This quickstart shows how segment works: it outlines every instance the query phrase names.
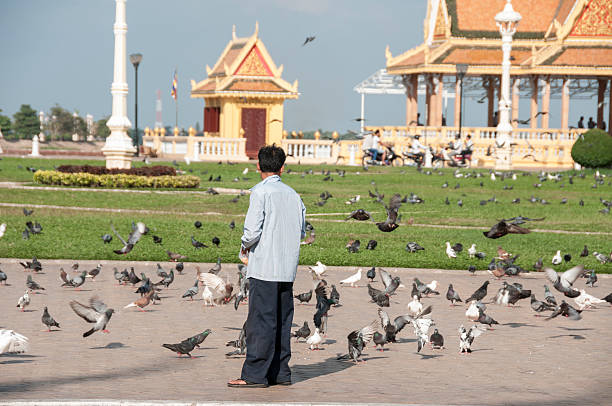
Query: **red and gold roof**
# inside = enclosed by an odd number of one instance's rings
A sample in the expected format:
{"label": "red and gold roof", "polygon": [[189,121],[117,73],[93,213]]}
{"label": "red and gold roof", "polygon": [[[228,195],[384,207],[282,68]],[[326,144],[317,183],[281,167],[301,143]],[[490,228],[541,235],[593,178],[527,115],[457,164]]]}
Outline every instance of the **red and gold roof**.
{"label": "red and gold roof", "polygon": [[191,81],[191,97],[226,97],[230,95],[242,96],[257,95],[257,97],[298,98],[298,84],[297,79],[292,85],[281,78],[283,66],[277,67],[262,42],[258,37],[258,24],[252,36],[244,38],[236,37],[234,28],[231,39],[213,68],[206,66],[208,77],[200,82]]}
{"label": "red and gold roof", "polygon": [[[523,16],[514,36],[511,63],[511,75],[539,74],[553,74],[579,76],[612,76],[612,0],[512,0],[512,7]],[[501,41],[494,17],[504,6],[507,0],[434,0],[429,2],[425,26],[424,44],[393,57],[386,47],[387,71],[392,74],[429,73],[456,73],[456,64],[464,63],[469,65],[468,74],[501,74]]]}

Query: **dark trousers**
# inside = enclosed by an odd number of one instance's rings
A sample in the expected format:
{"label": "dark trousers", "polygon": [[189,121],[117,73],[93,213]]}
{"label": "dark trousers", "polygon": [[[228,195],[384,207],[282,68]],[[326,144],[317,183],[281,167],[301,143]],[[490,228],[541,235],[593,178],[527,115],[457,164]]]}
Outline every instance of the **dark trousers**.
{"label": "dark trousers", "polygon": [[243,365],[241,379],[253,383],[275,384],[281,382],[287,382],[291,380],[291,371],[288,364],[291,357],[290,338],[294,310],[292,282],[272,282],[249,278],[249,306],[246,332],[246,340],[247,348],[246,359]]}

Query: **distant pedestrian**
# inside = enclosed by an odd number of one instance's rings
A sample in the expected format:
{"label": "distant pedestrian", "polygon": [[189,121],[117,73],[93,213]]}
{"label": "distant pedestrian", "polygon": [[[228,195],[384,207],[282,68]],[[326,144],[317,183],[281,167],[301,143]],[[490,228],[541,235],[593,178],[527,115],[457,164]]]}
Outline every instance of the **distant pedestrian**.
{"label": "distant pedestrian", "polygon": [[583,129],[584,127],[584,116],[581,116],[577,124],[577,128]]}
{"label": "distant pedestrian", "polygon": [[417,113],[417,121],[416,125],[418,126],[422,126],[423,125],[420,120],[420,118],[421,114],[419,113]]}
{"label": "distant pedestrian", "polygon": [[599,128],[604,131],[606,130],[606,122],[603,120],[602,120],[600,125]]}
{"label": "distant pedestrian", "polygon": [[305,207],[300,197],[293,189],[282,182],[281,177],[286,157],[283,150],[276,146],[266,146],[259,149],[257,166],[261,174],[262,181],[251,189],[250,204],[245,219],[240,258],[247,266],[247,277],[249,281],[249,290],[248,317],[246,323],[246,358],[242,369],[241,378],[228,382],[228,387],[266,387],[270,385],[291,385],[291,371],[289,367],[289,361],[291,357],[291,329],[294,311],[293,294],[293,284],[296,275],[300,248],[300,240],[305,237]]}
{"label": "distant pedestrian", "polygon": [[592,129],[596,127],[596,123],[593,121],[593,117],[589,117],[589,119],[587,125],[589,129]]}

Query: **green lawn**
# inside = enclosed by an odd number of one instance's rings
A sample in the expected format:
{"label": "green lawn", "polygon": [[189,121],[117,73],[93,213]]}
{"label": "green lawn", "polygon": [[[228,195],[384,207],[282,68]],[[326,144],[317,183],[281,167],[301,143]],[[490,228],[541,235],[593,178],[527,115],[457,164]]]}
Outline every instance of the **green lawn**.
{"label": "green lawn", "polygon": [[[612,272],[612,265],[601,265],[591,256],[585,259],[577,257],[586,243],[591,251],[610,252],[612,248],[612,235],[560,234],[536,231],[528,235],[511,235],[495,240],[486,239],[478,229],[435,228],[423,227],[417,224],[489,227],[498,219],[521,215],[531,217],[547,217],[544,221],[527,224],[529,228],[583,232],[612,232],[612,216],[598,213],[603,207],[599,198],[612,200],[612,171],[601,171],[608,176],[603,184],[594,189],[593,171],[587,171],[584,179],[576,176],[572,184],[567,180],[570,172],[564,173],[561,181],[544,180],[540,189],[532,185],[540,182],[536,173],[517,173],[517,180],[492,181],[487,170],[460,172],[484,175],[479,178],[454,178],[452,170],[419,173],[413,168],[390,168],[372,167],[366,173],[359,167],[288,166],[290,172],[282,178],[302,195],[311,222],[316,228],[317,239],[314,245],[302,248],[301,263],[311,264],[318,260],[331,265],[394,266],[463,269],[474,263],[480,270],[485,268],[498,245],[515,254],[520,253],[519,265],[528,268],[541,256],[549,263],[557,249],[574,257],[570,264],[557,267],[561,269],[581,262],[601,272]],[[43,233],[24,241],[21,236],[26,220],[19,207],[0,207],[0,221],[8,224],[7,232],[0,242],[0,257],[24,257],[92,259],[166,260],[165,251],[147,235],[128,256],[120,257],[111,252],[121,246],[116,237],[110,245],[104,245],[99,237],[110,232],[110,220],[125,238],[132,220],[145,222],[154,234],[163,238],[163,248],[184,254],[193,262],[214,261],[220,255],[224,261],[236,262],[242,223],[248,204],[248,196],[241,197],[237,203],[230,203],[231,195],[210,195],[191,192],[172,194],[149,191],[142,193],[91,192],[86,189],[75,191],[0,189],[0,203],[157,211],[163,213],[117,213],[44,208],[36,208],[31,218],[43,224]],[[202,179],[199,192],[211,187],[247,189],[259,180],[253,164],[179,163],[179,168]],[[362,208],[371,212],[377,222],[385,219],[384,207],[368,197],[368,190],[374,190],[373,181],[386,200],[394,193],[406,194],[415,193],[426,201],[422,204],[404,204],[400,210],[404,224],[411,217],[416,225],[403,224],[392,233],[381,233],[371,222],[341,221],[350,210]],[[59,164],[103,164],[103,161],[5,158],[0,161],[0,181],[32,182],[32,173],[24,168],[50,169]],[[444,255],[444,241],[461,242],[466,248],[473,243],[489,257],[485,261],[470,260],[465,252],[452,261]],[[196,250],[190,244],[191,234],[208,245],[214,235],[222,239],[221,247]],[[354,238],[362,240],[362,251],[350,255],[344,247],[347,241]],[[404,250],[407,241],[416,241],[427,249],[412,255]],[[322,208],[316,204],[322,191],[329,191],[333,196]],[[357,194],[362,196],[357,205],[347,206],[344,201]],[[548,205],[527,202],[532,195],[550,201]],[[368,239],[378,240],[376,251],[365,251]],[[481,206],[478,202],[494,197],[499,201]],[[208,182],[210,175],[223,177],[221,182]],[[331,179],[324,182],[323,170],[331,170]],[[198,219],[205,225],[198,231],[192,224]],[[227,225],[233,219],[237,228],[232,232]],[[336,169],[347,170],[344,177],[337,175]],[[241,175],[245,167],[250,168],[247,176]],[[458,199],[463,199],[463,208],[456,204]],[[509,203],[518,196],[520,204]],[[561,204],[561,198],[568,198],[567,204]],[[443,203],[447,196],[451,205]],[[315,174],[303,174],[311,169]],[[583,208],[577,203],[584,200]],[[441,188],[446,181],[449,187]]]}

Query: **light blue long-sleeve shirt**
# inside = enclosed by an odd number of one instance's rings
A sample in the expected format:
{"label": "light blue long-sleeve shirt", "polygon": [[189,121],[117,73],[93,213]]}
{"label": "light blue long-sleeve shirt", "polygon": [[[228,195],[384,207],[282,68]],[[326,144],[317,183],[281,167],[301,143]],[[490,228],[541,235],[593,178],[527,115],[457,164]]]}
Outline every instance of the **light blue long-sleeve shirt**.
{"label": "light blue long-sleeve shirt", "polygon": [[299,259],[300,241],[305,235],[305,207],[300,197],[292,188],[281,182],[280,176],[272,175],[263,180],[251,189],[250,202],[249,208],[245,219],[243,236],[241,240],[243,248],[249,249],[247,272],[247,277],[268,281],[283,282],[294,282]]}

